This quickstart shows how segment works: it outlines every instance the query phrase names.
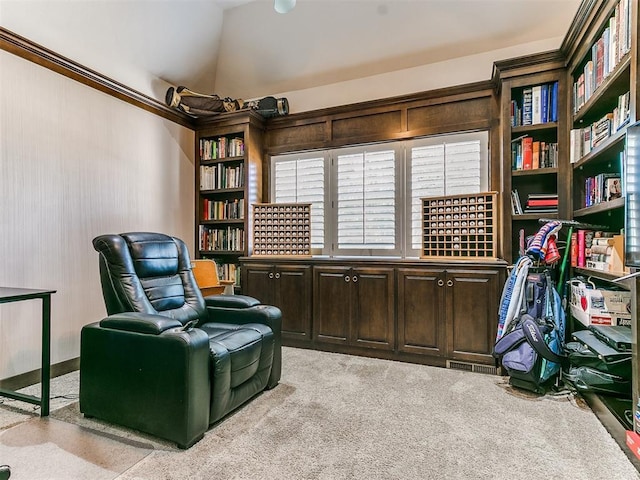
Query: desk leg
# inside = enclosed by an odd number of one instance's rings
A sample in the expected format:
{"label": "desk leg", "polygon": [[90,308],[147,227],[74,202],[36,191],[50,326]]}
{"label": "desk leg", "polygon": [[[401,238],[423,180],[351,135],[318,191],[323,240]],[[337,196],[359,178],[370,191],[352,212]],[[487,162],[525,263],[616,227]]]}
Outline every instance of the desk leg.
{"label": "desk leg", "polygon": [[50,295],[47,295],[42,298],[42,353],[41,380],[41,416],[49,416],[50,398],[50,303],[51,299]]}

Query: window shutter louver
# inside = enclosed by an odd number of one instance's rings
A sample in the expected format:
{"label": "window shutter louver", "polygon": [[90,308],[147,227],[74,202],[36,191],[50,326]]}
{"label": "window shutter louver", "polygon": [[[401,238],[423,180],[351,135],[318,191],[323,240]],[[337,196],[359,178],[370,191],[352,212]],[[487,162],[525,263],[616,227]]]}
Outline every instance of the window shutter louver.
{"label": "window shutter louver", "polygon": [[364,152],[355,154],[341,155],[337,156],[337,228],[339,249],[396,249],[395,228],[395,153],[392,149],[374,152]]}
{"label": "window shutter louver", "polygon": [[275,203],[311,203],[311,248],[324,248],[324,214],[325,176],[324,157],[276,161],[274,172],[275,185],[273,199]]}

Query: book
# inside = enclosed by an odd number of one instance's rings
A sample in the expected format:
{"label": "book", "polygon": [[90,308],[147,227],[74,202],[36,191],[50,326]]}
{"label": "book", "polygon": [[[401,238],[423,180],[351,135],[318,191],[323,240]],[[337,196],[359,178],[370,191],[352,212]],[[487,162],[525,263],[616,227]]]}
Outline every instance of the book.
{"label": "book", "polygon": [[522,95],[522,125],[532,125],[532,87],[524,87]]}
{"label": "book", "polygon": [[[577,232],[577,267],[586,267],[587,249],[587,242],[590,248],[593,235],[592,237],[593,232],[589,230],[583,229],[579,229]],[[591,236],[591,239],[588,237]]]}
{"label": "book", "polygon": [[541,92],[540,93],[540,119],[541,123],[546,123],[550,121],[549,112],[549,100],[550,84],[542,84],[540,87]]}
{"label": "book", "polygon": [[532,144],[532,169],[536,169],[540,168],[540,142],[535,140]]}
{"label": "book", "polygon": [[533,137],[526,137],[522,139],[522,165],[524,170],[528,170],[532,169],[533,161]]}
{"label": "book", "polygon": [[551,122],[558,122],[558,81],[552,83],[551,87],[550,98],[550,113],[549,117]]}
{"label": "book", "polygon": [[541,111],[542,97],[542,85],[537,85],[532,88],[532,124],[537,124],[542,123]]}
{"label": "book", "polygon": [[577,239],[577,233],[576,231],[572,231],[571,235],[570,244],[570,262],[572,267],[577,267],[578,248]]}

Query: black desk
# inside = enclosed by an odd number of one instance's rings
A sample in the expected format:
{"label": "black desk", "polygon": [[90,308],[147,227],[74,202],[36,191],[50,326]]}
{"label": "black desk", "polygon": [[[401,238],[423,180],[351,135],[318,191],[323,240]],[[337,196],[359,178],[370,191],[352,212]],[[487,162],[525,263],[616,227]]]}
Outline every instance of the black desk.
{"label": "black desk", "polygon": [[41,406],[41,416],[49,416],[50,388],[50,306],[51,294],[55,293],[55,290],[43,290],[0,287],[0,304],[36,299],[42,299],[42,346],[41,389],[41,396],[39,397],[24,394],[9,390],[0,389],[0,395],[33,404]]}

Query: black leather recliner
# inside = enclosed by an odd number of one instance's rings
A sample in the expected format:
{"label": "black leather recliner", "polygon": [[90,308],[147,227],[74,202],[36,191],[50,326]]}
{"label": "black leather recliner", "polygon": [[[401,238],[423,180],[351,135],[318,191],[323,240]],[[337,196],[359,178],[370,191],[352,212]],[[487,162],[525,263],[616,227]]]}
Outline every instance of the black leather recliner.
{"label": "black leather recliner", "polygon": [[180,239],[157,233],[125,233],[118,235],[102,235],[93,240],[94,248],[99,252],[101,283],[108,316],[101,321],[83,326],[81,334],[80,374],[80,409],[84,414],[145,432],[175,442],[182,448],[187,448],[199,440],[211,425],[265,389],[273,388],[279,382],[281,370],[281,311],[273,306],[260,305],[253,297],[219,295],[203,298],[194,278],[186,245]]}

